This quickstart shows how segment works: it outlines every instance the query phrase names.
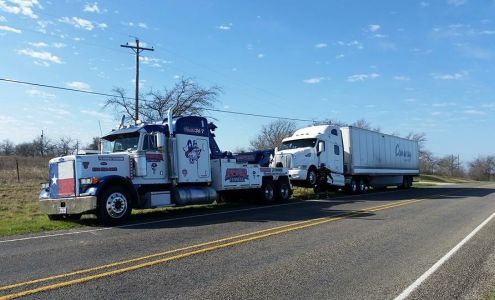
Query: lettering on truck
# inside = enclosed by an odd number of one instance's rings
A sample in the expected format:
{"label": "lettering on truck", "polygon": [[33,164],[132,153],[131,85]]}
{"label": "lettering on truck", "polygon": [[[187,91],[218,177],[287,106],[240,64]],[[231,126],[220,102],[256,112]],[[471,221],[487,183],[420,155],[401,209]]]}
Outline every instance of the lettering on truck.
{"label": "lettering on truck", "polygon": [[244,182],[249,179],[247,169],[243,168],[227,168],[226,170],[225,177],[224,181],[235,182]]}
{"label": "lettering on truck", "polygon": [[411,159],[412,155],[413,154],[409,151],[404,150],[400,148],[399,144],[397,144],[395,148],[395,153],[396,157],[404,157],[406,161]]}

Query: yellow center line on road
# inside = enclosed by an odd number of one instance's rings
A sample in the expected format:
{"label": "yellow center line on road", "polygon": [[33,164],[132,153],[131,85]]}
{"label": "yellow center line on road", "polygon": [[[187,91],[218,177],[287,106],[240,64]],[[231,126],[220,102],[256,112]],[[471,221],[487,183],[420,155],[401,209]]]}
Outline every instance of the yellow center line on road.
{"label": "yellow center line on road", "polygon": [[[39,283],[48,281],[82,274],[100,270],[106,268],[110,268],[134,262],[148,259],[175,253],[201,247],[236,239],[242,238],[248,236],[289,227],[325,219],[329,217],[322,217],[320,218],[312,219],[288,224],[257,231],[224,238],[202,243],[165,251],[144,256],[134,258],[113,263],[93,267],[71,272],[27,281],[4,286],[0,286],[0,291],[16,288],[27,285]],[[389,203],[374,207],[376,208],[393,205],[400,202],[393,203]],[[335,215],[332,217],[337,217],[348,213],[348,212]],[[403,201],[409,201],[408,199]]]}
{"label": "yellow center line on road", "polygon": [[[237,236],[237,238],[242,236],[247,237],[225,243],[184,253],[169,257],[159,259],[138,264],[97,274],[75,279],[52,284],[28,290],[18,292],[2,296],[0,296],[0,300],[16,298],[63,287],[86,282],[127,272],[168,262],[203,253],[230,247],[248,242],[302,229],[361,215],[368,212],[375,212],[383,210],[407,205],[422,201],[424,199],[413,199],[372,207],[368,209],[349,212],[344,213],[336,216],[319,218],[272,228],[251,233]],[[222,240],[203,243],[203,246],[215,243]],[[70,276],[66,274],[60,274],[58,278]],[[181,249],[197,247],[202,244],[182,248]],[[234,239],[235,237],[221,239],[225,241]],[[170,252],[177,252],[178,250],[170,250]],[[24,284],[36,283],[31,281]],[[255,236],[248,237],[250,234]],[[78,271],[84,271],[89,272],[85,270]],[[35,282],[41,282],[40,280]]]}

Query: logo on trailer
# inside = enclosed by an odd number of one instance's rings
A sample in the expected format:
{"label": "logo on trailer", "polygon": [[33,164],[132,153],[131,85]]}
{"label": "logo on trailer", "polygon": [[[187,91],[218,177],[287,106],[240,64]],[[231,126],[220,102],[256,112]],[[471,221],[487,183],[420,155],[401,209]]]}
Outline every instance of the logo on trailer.
{"label": "logo on trailer", "polygon": [[199,160],[202,149],[197,146],[197,144],[196,140],[192,142],[193,141],[189,140],[188,139],[187,146],[183,148],[186,158],[188,158],[190,163],[191,164],[195,164],[193,163]]}
{"label": "logo on trailer", "polygon": [[244,182],[249,179],[247,169],[243,168],[227,168],[226,171],[225,177],[225,181],[234,182]]}
{"label": "logo on trailer", "polygon": [[410,151],[404,150],[400,148],[399,144],[397,144],[395,148],[395,153],[396,157],[402,157],[407,161],[411,160],[412,154]]}
{"label": "logo on trailer", "polygon": [[85,161],[83,162],[82,162],[84,169],[88,169],[90,162]]}
{"label": "logo on trailer", "polygon": [[186,177],[188,173],[187,169],[183,169],[182,171],[182,175],[185,177]]}

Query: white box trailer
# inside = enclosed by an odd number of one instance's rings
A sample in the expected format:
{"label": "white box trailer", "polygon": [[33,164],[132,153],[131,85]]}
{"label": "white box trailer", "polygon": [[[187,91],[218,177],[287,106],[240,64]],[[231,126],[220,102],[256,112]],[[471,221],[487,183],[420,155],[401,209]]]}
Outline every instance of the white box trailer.
{"label": "white box trailer", "polygon": [[333,125],[319,125],[299,129],[290,137],[284,139],[280,148],[276,149],[271,166],[288,168],[291,181],[296,186],[316,187],[318,181],[337,188],[345,188],[352,192],[363,192],[366,187],[380,187],[392,185],[405,188],[409,188],[412,184],[413,176],[419,175],[418,143],[414,141],[378,132],[355,127],[341,127]]}
{"label": "white box trailer", "polygon": [[[353,177],[365,177],[367,184],[372,186],[403,185],[404,177],[409,181],[415,176],[419,175],[419,166],[418,143],[415,141],[361,128],[349,126],[341,128],[342,137],[344,152],[344,173],[349,180]],[[405,187],[410,186],[411,182],[406,182]]]}

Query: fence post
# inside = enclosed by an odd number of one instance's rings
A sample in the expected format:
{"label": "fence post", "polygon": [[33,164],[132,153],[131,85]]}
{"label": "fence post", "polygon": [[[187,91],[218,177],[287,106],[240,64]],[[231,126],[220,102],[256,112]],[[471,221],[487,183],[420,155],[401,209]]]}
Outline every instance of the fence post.
{"label": "fence post", "polygon": [[19,159],[15,158],[16,165],[17,175],[18,183],[20,183],[20,176],[19,171],[18,160]]}

